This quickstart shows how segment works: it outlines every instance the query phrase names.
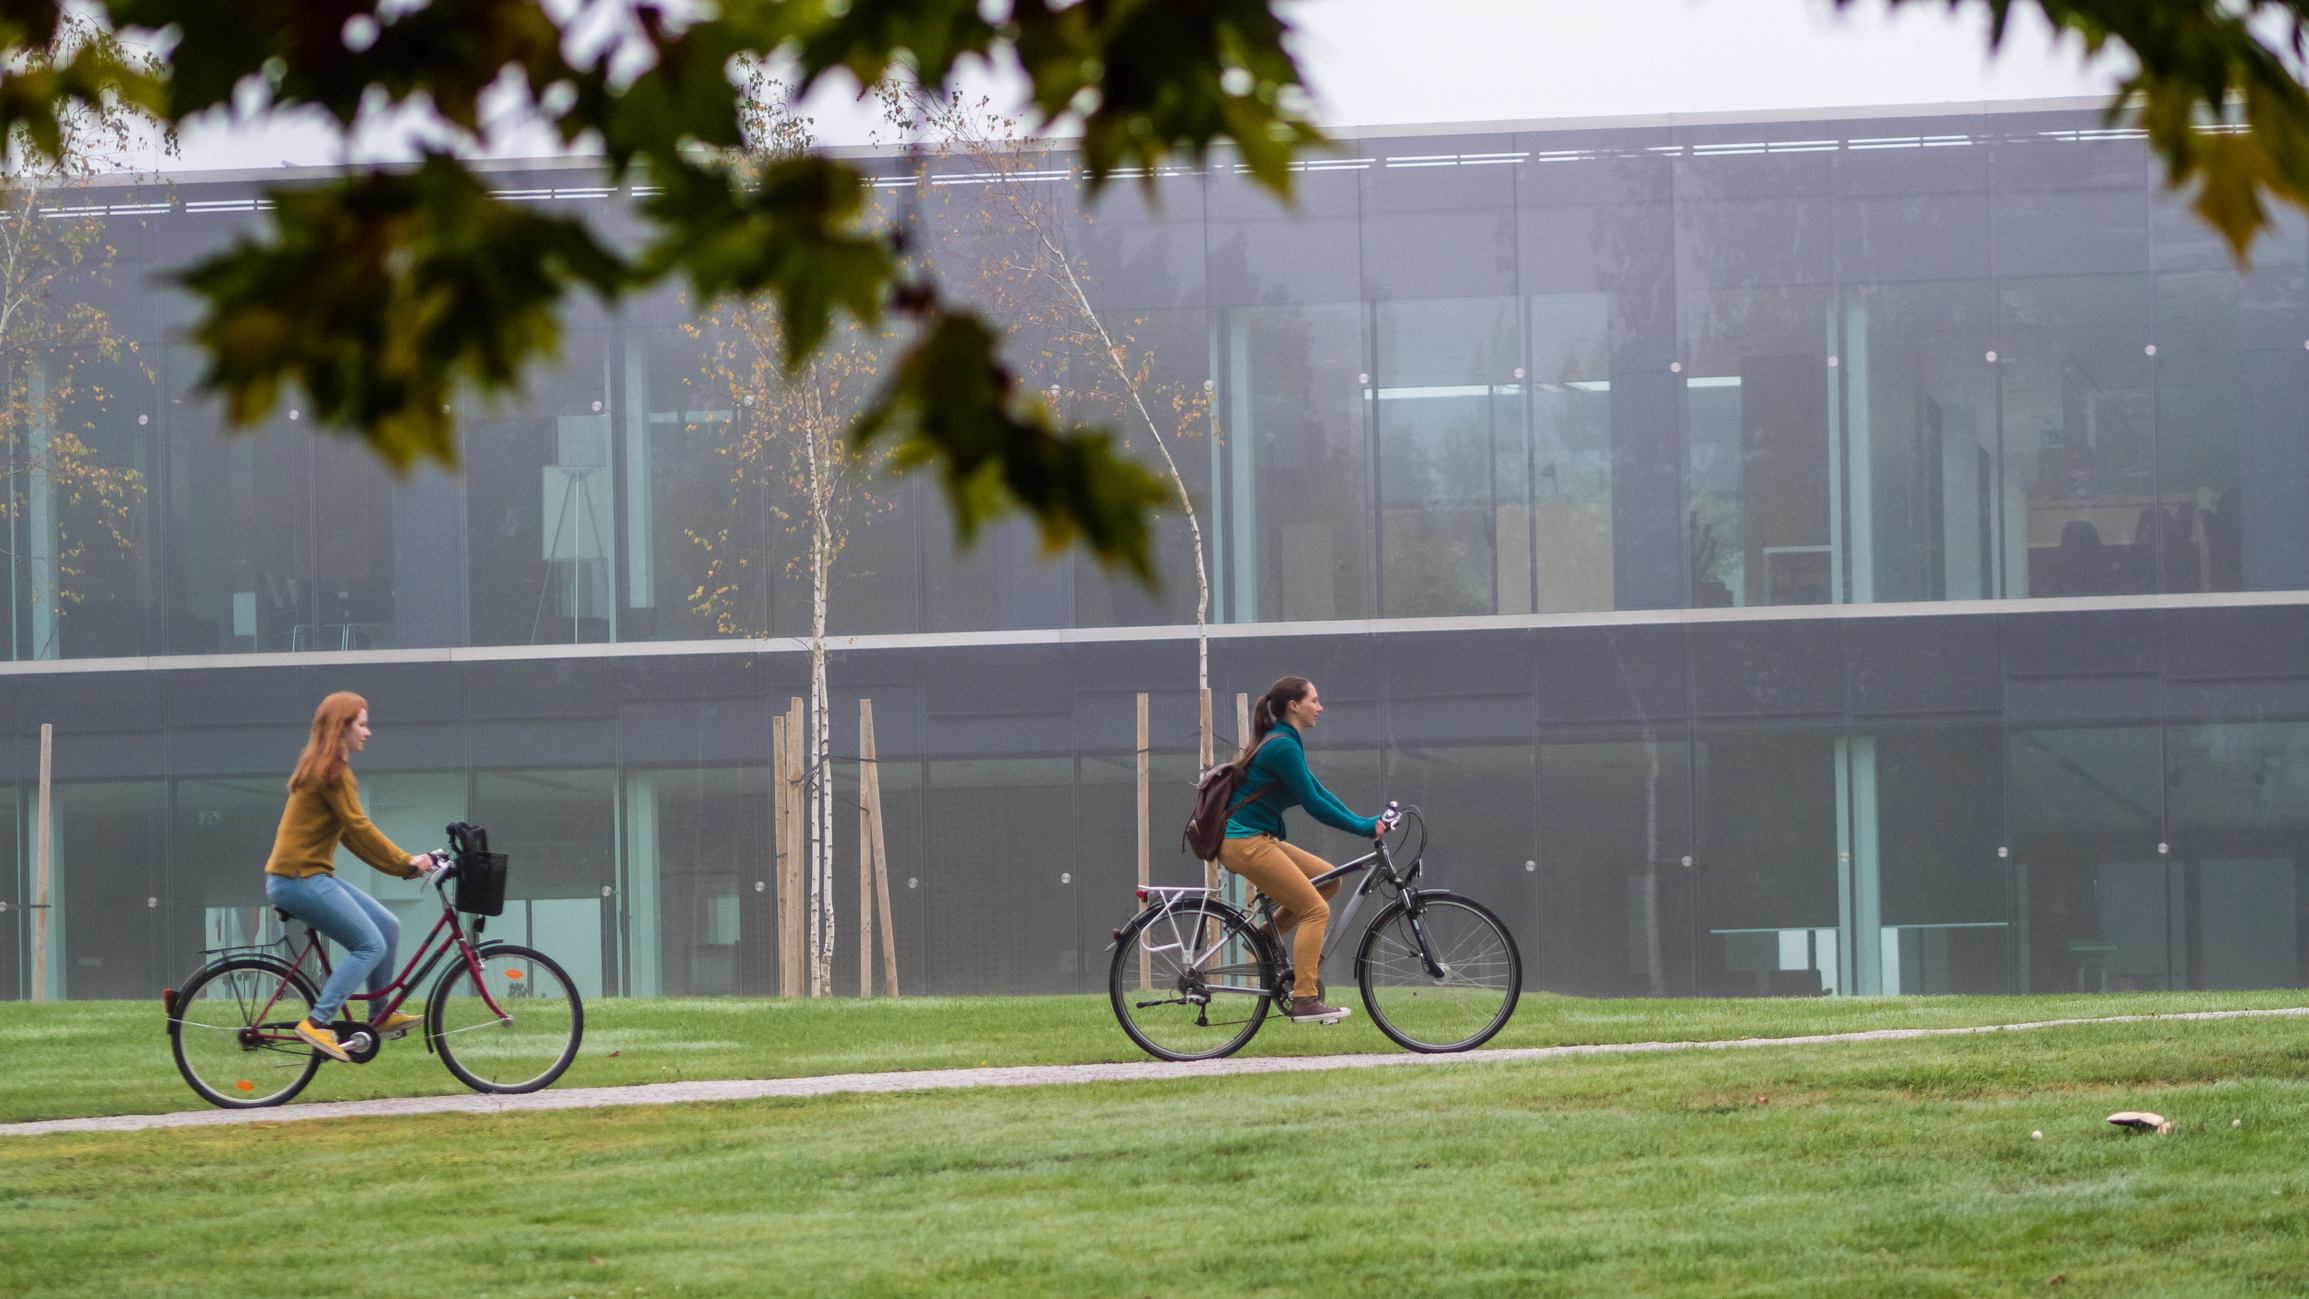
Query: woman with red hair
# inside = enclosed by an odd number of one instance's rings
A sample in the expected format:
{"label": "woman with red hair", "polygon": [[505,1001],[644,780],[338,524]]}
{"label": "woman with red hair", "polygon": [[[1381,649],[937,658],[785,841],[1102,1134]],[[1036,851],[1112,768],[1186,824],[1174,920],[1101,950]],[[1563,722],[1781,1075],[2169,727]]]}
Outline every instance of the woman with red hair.
{"label": "woman with red hair", "polygon": [[[296,1034],[317,1049],[342,1062],[349,1059],[329,1026],[351,993],[364,979],[371,994],[384,990],[393,980],[399,924],[394,914],[357,887],[335,877],[335,851],[340,844],[379,871],[402,878],[416,878],[434,869],[431,855],[405,853],[371,823],[363,811],[348,758],[363,749],[371,733],[365,699],[352,692],[337,692],[325,697],[315,713],[309,740],[288,782],[289,797],[266,868],[267,901],[334,940],[345,952]],[[396,1012],[372,1023],[380,1037],[403,1035],[420,1017]]]}

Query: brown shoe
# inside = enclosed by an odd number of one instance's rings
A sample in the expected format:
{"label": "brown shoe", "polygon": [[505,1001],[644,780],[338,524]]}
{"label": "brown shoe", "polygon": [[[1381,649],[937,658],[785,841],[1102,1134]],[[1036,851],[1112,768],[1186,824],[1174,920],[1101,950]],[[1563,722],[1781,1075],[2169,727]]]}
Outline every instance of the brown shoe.
{"label": "brown shoe", "polygon": [[1351,1012],[1347,1009],[1326,1005],[1319,996],[1293,996],[1288,1016],[1294,1023],[1308,1023],[1335,1024],[1349,1017]]}

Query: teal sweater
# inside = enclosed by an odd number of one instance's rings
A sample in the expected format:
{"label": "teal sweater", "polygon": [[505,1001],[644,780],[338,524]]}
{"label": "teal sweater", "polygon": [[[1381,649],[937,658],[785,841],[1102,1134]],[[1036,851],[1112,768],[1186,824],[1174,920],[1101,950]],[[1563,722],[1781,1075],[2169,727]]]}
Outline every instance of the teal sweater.
{"label": "teal sweater", "polygon": [[1289,806],[1298,805],[1323,824],[1360,837],[1371,837],[1378,824],[1376,818],[1358,817],[1318,782],[1309,770],[1301,738],[1293,725],[1278,722],[1250,764],[1242,788],[1246,792],[1267,786],[1266,791],[1239,808],[1227,822],[1226,838],[1242,838],[1264,833],[1285,840],[1283,813]]}

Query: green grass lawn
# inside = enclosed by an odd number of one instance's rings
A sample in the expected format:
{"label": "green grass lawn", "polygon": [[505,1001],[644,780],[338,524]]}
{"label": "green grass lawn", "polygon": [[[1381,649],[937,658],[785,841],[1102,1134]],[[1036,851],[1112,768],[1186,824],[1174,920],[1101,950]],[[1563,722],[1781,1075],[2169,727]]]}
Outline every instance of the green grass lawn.
{"label": "green grass lawn", "polygon": [[[1103,996],[1036,998],[922,998],[894,1000],[606,999],[590,1003],[584,1049],[559,1086],[604,1086],[698,1079],[767,1078],[892,1070],[1147,1059],[1123,1036]],[[2302,1005],[2302,992],[2067,995],[2068,996],[1713,1000],[1599,1000],[1528,994],[1494,1047],[1661,1040],[1707,1040],[1890,1028],[1937,1027],[2196,1010]],[[158,999],[148,1002],[0,1003],[0,1122],[206,1108],[175,1072]],[[413,1034],[365,1066],[326,1064],[299,1102],[464,1092]],[[1356,1017],[1333,1029],[1269,1022],[1244,1055],[1397,1052],[1351,999]]]}
{"label": "green grass lawn", "polygon": [[[750,1296],[755,1295],[1956,1295],[2064,1293],[2113,1295],[2298,1293],[2309,1270],[2309,1023],[2270,1019],[2088,1026],[2008,1035],[1215,1079],[486,1116],[452,1115],[0,1140],[0,1295]],[[1055,1042],[1002,1033],[1004,1063],[1092,1030],[1080,1002],[721,1010],[720,1016],[828,1036],[802,1060],[952,1063],[952,1025],[1044,1015]],[[1604,1006],[1546,1000],[1518,1024],[1523,1042],[1555,1036],[1716,1036],[2050,1010],[2045,1002]],[[2182,1125],[2168,1137],[2131,1137],[2100,1122],[2112,1109],[2160,1110]],[[907,1025],[916,1053],[839,1046],[845,1010],[854,1034]],[[1339,1041],[1345,1034],[1270,1030],[1262,1047]],[[670,1034],[716,1022],[714,1006],[664,1022]],[[2101,1010],[2156,1004],[2095,998]]]}

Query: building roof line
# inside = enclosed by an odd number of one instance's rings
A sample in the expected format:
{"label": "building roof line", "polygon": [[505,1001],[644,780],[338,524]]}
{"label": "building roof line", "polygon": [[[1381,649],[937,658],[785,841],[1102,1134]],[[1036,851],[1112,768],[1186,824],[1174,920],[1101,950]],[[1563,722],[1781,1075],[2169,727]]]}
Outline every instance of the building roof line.
{"label": "building roof line", "polygon": [[[1771,123],[1862,121],[1883,119],[1999,116],[2038,112],[2100,111],[2109,101],[2101,97],[2044,98],[1786,109],[1767,109],[1363,125],[1326,125],[1322,128],[1338,142],[1475,135],[1541,134]],[[91,187],[123,187],[158,183],[207,185],[276,181],[307,172],[317,178],[368,169],[363,166],[300,166],[126,173],[93,177],[81,183]],[[467,166],[483,175],[570,171],[597,174],[602,157],[594,154],[571,154],[547,157],[467,159]],[[827,146],[817,151],[828,157],[862,159],[905,156],[907,147],[895,145]],[[1075,147],[1079,138],[1063,134],[1026,141],[1025,146],[1060,150]]]}

